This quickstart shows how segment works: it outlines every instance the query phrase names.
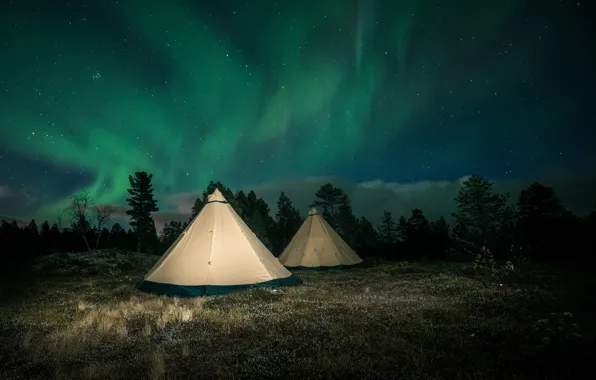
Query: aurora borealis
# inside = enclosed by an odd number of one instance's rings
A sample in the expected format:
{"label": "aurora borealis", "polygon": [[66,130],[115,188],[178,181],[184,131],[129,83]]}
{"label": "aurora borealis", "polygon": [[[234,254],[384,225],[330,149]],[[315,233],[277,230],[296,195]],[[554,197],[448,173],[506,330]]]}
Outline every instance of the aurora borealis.
{"label": "aurora borealis", "polygon": [[[593,50],[589,49],[589,16],[582,1],[451,0],[189,1],[91,1],[9,1],[0,4],[0,27],[2,31],[0,85],[0,215],[49,217],[57,212],[68,195],[87,189],[97,203],[124,204],[129,174],[140,169],[152,173],[161,210],[177,210],[177,205],[164,202],[164,196],[203,190],[210,179],[219,180],[234,189],[289,179],[331,176],[353,182],[379,180],[387,182],[453,181],[475,172],[497,180],[534,178],[545,170],[589,170],[595,166],[594,119],[588,107],[594,97]],[[8,194],[27,194],[16,202]]]}

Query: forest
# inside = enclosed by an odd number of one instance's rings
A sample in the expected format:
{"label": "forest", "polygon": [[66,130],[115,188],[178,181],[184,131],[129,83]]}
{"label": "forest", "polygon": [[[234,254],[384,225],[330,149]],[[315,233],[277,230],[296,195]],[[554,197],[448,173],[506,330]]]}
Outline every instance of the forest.
{"label": "forest", "polygon": [[[381,224],[376,228],[366,217],[354,215],[350,198],[343,190],[330,183],[323,184],[313,196],[312,206],[317,207],[324,217],[361,257],[391,260],[432,261],[506,260],[510,261],[591,259],[596,248],[596,210],[587,215],[578,216],[567,210],[552,188],[536,182],[520,192],[516,200],[509,194],[496,193],[492,182],[474,174],[463,183],[455,199],[456,208],[451,216],[452,224],[443,216],[436,220],[427,220],[421,207],[412,210],[410,215],[394,215],[389,211],[383,212]],[[281,191],[275,210],[254,192],[234,191],[219,182],[212,181],[194,203],[188,222],[169,221],[158,235],[151,213],[160,210],[151,185],[153,176],[145,172],[138,172],[129,177],[130,184],[127,213],[130,217],[129,229],[110,221],[114,209],[108,205],[94,205],[90,196],[85,192],[71,196],[69,205],[55,222],[31,220],[28,225],[21,227],[14,221],[2,221],[0,227],[0,247],[13,247],[5,252],[6,268],[13,268],[39,256],[59,252],[75,252],[111,248],[161,255],[183,231],[191,220],[199,213],[213,190],[218,187],[235,210],[274,255],[279,255],[303,222],[304,218],[289,198]]]}
{"label": "forest", "polygon": [[[596,212],[580,217],[567,210],[552,188],[535,182],[518,193],[517,198],[495,192],[493,183],[475,174],[463,183],[455,197],[453,214],[429,221],[420,207],[407,215],[379,214],[380,226],[354,213],[348,193],[328,182],[313,193],[311,205],[295,205],[282,191],[276,205],[269,205],[253,191],[234,191],[219,182],[211,182],[195,201],[187,221],[169,221],[158,235],[152,214],[160,209],[152,188],[153,175],[139,171],[130,176],[126,229],[116,222],[123,218],[111,205],[95,204],[87,192],[73,195],[63,214],[55,223],[32,221],[23,227],[14,222],[2,221],[0,236],[3,258],[0,280],[0,378],[155,379],[182,378],[309,378],[314,373],[323,378],[407,378],[444,379],[499,378],[536,379],[585,378],[594,347],[594,279],[591,263],[595,246]],[[305,206],[314,206],[365,261],[360,268],[323,271],[295,270],[303,285],[269,289],[256,287],[222,296],[206,297],[159,297],[136,289],[139,281],[205,205],[214,188],[218,188],[250,228],[275,255],[279,255],[303,222]]]}

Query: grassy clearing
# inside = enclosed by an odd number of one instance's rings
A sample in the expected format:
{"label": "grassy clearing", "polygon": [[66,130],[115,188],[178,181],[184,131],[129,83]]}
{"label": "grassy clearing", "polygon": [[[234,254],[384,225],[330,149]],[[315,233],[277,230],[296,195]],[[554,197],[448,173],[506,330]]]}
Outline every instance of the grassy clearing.
{"label": "grassy clearing", "polygon": [[[584,323],[575,321],[593,319],[594,292],[573,298],[568,295],[569,281],[562,274],[541,268],[527,269],[504,285],[492,284],[486,287],[467,275],[464,266],[453,264],[424,264],[380,263],[369,268],[329,272],[295,272],[306,281],[302,287],[283,288],[279,291],[256,289],[215,298],[182,299],[158,297],[136,291],[133,285],[143,274],[146,268],[110,276],[46,276],[33,282],[3,285],[0,295],[0,379],[132,379],[195,378],[199,379],[278,378],[455,378],[459,379],[528,378],[572,378],[582,373],[592,341]],[[581,292],[583,288],[576,284],[572,292]],[[563,312],[573,312],[577,318],[573,318]]]}

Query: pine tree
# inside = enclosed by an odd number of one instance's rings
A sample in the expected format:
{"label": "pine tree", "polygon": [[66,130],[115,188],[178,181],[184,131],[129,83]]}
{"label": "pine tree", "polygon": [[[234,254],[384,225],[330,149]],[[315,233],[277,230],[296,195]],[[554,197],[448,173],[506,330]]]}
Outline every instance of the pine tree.
{"label": "pine tree", "polygon": [[292,201],[287,197],[283,191],[282,191],[277,202],[277,211],[274,218],[277,226],[275,237],[276,244],[275,245],[275,251],[280,254],[297,231],[302,223],[302,219],[298,210],[293,205]]}
{"label": "pine tree", "polygon": [[321,186],[319,190],[315,194],[316,200],[308,207],[319,207],[322,211],[322,215],[333,228],[337,228],[336,221],[339,207],[345,202],[345,194],[342,189],[334,187],[330,182]]}
{"label": "pine tree", "polygon": [[404,216],[400,216],[397,227],[397,234],[398,238],[401,242],[405,242],[406,240],[407,233],[408,229],[408,223],[405,217]]}
{"label": "pine tree", "polygon": [[39,232],[38,227],[34,219],[32,219],[29,224],[23,229],[24,237],[24,241],[25,245],[28,255],[33,256],[38,254],[39,244]]}
{"label": "pine tree", "polygon": [[153,254],[158,253],[160,248],[159,245],[159,239],[156,228],[154,219],[152,218],[151,218],[148,232],[147,236],[146,247],[146,251]]}
{"label": "pine tree", "polygon": [[354,247],[356,251],[361,257],[366,256],[375,256],[378,252],[378,243],[380,239],[379,233],[375,229],[370,221],[363,216],[357,221],[356,243]]}
{"label": "pine tree", "polygon": [[242,202],[235,201],[235,206],[245,222],[264,244],[270,248],[273,242],[271,236],[273,236],[275,231],[275,221],[270,215],[269,205],[261,198],[257,198],[256,193],[251,190],[246,197],[246,199]]}
{"label": "pine tree", "polygon": [[407,221],[406,236],[406,245],[409,255],[425,260],[429,257],[430,239],[432,239],[431,230],[428,220],[420,209],[413,209],[410,217]]}
{"label": "pine tree", "polygon": [[448,224],[442,215],[437,222],[431,224],[432,234],[433,235],[432,242],[433,247],[432,250],[432,258],[439,259],[444,258],[445,254],[451,247],[450,229]]}
{"label": "pine tree", "polygon": [[114,223],[110,229],[109,238],[109,243],[111,247],[121,249],[125,249],[126,243],[126,232],[119,223]]}
{"label": "pine tree", "polygon": [[150,247],[157,242],[154,222],[151,213],[159,210],[153,194],[152,181],[153,175],[145,172],[136,172],[134,177],[129,175],[130,188],[128,190],[131,197],[126,200],[131,209],[126,212],[130,217],[130,224],[133,228],[137,238],[137,252],[141,252],[142,249]]}
{"label": "pine tree", "polygon": [[338,234],[352,247],[355,243],[355,235],[357,228],[357,220],[353,213],[352,209],[351,202],[348,196],[344,193],[340,199],[341,203],[337,209],[336,222],[336,227]]}
{"label": "pine tree", "polygon": [[559,239],[561,226],[565,215],[565,208],[553,189],[536,182],[525,189],[521,191],[517,203],[518,228],[521,235],[533,252],[539,252],[542,256],[546,256],[554,254],[560,244]]}
{"label": "pine tree", "polygon": [[50,252],[52,247],[51,238],[51,229],[49,224],[47,220],[41,225],[39,237],[40,236],[39,242],[40,240],[40,252],[46,254]]}
{"label": "pine tree", "polygon": [[397,226],[390,211],[384,211],[379,230],[379,235],[382,242],[386,244],[394,244],[398,241],[397,230]]}
{"label": "pine tree", "polygon": [[239,190],[235,193],[234,198],[234,205],[233,205],[235,210],[244,221],[246,217],[247,218],[248,218],[248,214],[250,211],[249,203],[248,199],[246,195],[243,190]]}
{"label": "pine tree", "polygon": [[63,247],[64,243],[62,237],[62,233],[59,228],[58,224],[54,223],[51,227],[50,232],[50,242],[51,252],[55,251],[59,252],[63,250]]}
{"label": "pine tree", "polygon": [[177,221],[171,221],[166,223],[165,222],[163,229],[161,239],[161,247],[163,251],[167,250],[180,236],[184,230],[183,222]]}
{"label": "pine tree", "polygon": [[519,218],[528,220],[535,219],[545,220],[549,219],[551,220],[561,218],[563,215],[565,210],[559,198],[556,194],[553,188],[545,186],[537,182],[535,182],[528,187],[527,189],[521,190],[517,204],[518,208]]}
{"label": "pine tree", "polygon": [[125,244],[122,248],[122,249],[129,250],[131,251],[136,249],[138,245],[138,239],[135,232],[132,228],[131,228],[126,231],[126,237]]}
{"label": "pine tree", "polygon": [[477,175],[473,175],[463,183],[455,199],[458,208],[458,212],[454,214],[458,231],[465,232],[466,236],[458,237],[479,246],[485,246],[493,251],[497,248],[500,235],[505,225],[509,221],[511,209],[506,206],[509,198],[509,194],[500,194],[494,193],[493,187],[493,183]]}

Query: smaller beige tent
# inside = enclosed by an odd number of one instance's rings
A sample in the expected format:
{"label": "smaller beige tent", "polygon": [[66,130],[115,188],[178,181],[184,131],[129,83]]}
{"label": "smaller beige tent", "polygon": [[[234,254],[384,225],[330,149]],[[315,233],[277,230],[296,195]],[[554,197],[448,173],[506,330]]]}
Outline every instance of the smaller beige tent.
{"label": "smaller beige tent", "polygon": [[139,290],[163,295],[180,296],[199,296],[225,293],[247,287],[297,285],[303,282],[287,270],[250,229],[217,189],[209,196],[208,201],[200,212],[148,273],[145,278],[138,286]]}
{"label": "smaller beige tent", "polygon": [[348,245],[317,211],[314,207],[309,213],[306,219],[288,245],[279,257],[279,261],[288,268],[303,269],[338,269],[358,264],[363,261]]}

